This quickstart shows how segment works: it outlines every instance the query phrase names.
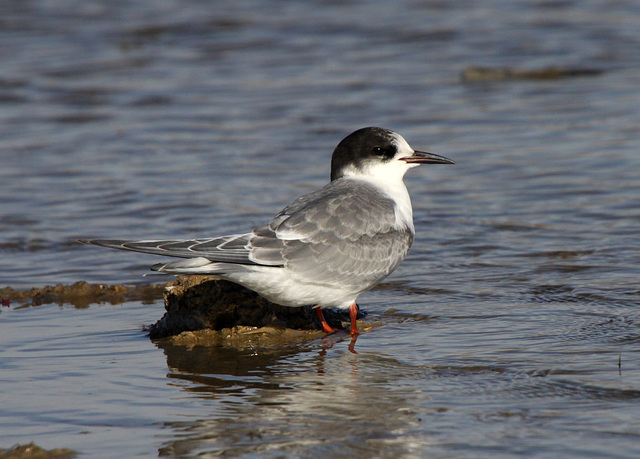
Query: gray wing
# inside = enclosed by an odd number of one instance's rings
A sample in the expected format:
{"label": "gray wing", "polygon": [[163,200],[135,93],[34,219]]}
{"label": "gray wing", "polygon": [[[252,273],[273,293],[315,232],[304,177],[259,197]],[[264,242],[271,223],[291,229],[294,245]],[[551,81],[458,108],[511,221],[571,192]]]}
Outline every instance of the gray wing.
{"label": "gray wing", "polygon": [[253,232],[207,239],[177,240],[83,240],[78,242],[106,247],[181,258],[198,258],[220,263],[282,267],[286,266],[307,282],[350,284],[366,283],[365,289],[388,275],[404,258],[413,240],[413,233],[409,230],[395,230],[395,203],[370,185],[356,180],[338,179],[317,191],[300,197],[276,216],[268,226],[256,228]]}
{"label": "gray wing", "polygon": [[330,183],[322,189],[298,199],[274,218],[269,227],[283,243],[282,256],[295,274],[318,283],[354,284],[363,283],[363,289],[369,288],[371,283],[377,282],[393,271],[406,255],[413,240],[411,229],[398,230],[396,226],[395,203],[373,186],[358,180],[340,179]]}

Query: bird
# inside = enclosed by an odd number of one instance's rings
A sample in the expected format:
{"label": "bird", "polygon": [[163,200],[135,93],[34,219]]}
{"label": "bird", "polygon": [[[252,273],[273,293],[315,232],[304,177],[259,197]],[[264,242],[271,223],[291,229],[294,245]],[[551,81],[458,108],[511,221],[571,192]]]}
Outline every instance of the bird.
{"label": "bird", "polygon": [[214,275],[252,290],[273,303],[289,307],[313,306],[325,333],[338,331],[326,322],[322,310],[329,307],[348,311],[351,324],[350,334],[356,337],[359,333],[356,323],[358,311],[357,298],[378,284],[395,270],[408,253],[415,236],[411,199],[402,178],[408,170],[422,164],[456,164],[451,159],[432,153],[414,150],[401,135],[391,130],[378,127],[366,127],[357,130],[340,141],[332,154],[330,182],[322,188],[299,197],[281,211],[267,224],[245,233],[198,239],[176,240],[131,240],[109,239],[77,240],[81,243],[111,248],[181,258],[177,260],[152,265],[151,269],[160,273]]}

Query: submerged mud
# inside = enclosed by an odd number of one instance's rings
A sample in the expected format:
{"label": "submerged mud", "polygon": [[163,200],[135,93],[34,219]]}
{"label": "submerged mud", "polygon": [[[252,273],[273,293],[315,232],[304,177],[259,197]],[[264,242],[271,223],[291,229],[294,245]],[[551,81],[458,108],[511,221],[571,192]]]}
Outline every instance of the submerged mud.
{"label": "submerged mud", "polygon": [[77,307],[87,307],[91,304],[107,303],[112,304],[120,304],[127,301],[153,302],[163,297],[164,284],[141,285],[136,286],[118,285],[90,284],[84,281],[80,281],[70,285],[58,284],[54,286],[47,286],[40,288],[35,287],[28,290],[17,290],[10,287],[0,288],[0,297],[3,306],[9,306],[13,303],[19,303],[20,307],[38,306],[45,304],[70,304]]}

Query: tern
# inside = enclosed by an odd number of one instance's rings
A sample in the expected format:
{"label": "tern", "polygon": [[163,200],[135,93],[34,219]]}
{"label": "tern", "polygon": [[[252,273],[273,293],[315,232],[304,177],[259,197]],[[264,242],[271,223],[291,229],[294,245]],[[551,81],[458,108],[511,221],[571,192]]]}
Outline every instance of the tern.
{"label": "tern", "polygon": [[313,305],[325,333],[337,331],[325,321],[322,308],[332,307],[349,311],[352,335],[358,335],[356,320],[358,309],[356,299],[391,274],[408,253],[415,235],[412,205],[403,177],[409,169],[422,164],[455,164],[452,160],[442,156],[413,149],[402,136],[390,130],[376,127],[366,127],[353,132],[341,141],[333,152],[331,163],[331,181],[321,189],[299,197],[279,213],[267,225],[256,227],[252,232],[210,238],[182,240],[118,240],[112,239],[78,240],[82,243],[183,259],[151,266],[151,270],[171,274],[211,274],[243,286],[276,304],[293,307]]}

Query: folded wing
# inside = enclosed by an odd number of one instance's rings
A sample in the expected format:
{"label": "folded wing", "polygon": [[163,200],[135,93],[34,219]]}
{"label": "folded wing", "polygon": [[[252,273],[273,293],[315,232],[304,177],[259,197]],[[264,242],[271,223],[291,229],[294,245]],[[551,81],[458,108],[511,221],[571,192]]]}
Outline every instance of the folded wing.
{"label": "folded wing", "polygon": [[83,240],[79,242],[112,248],[173,257],[193,259],[160,265],[161,270],[169,272],[173,268],[180,268],[181,272],[210,272],[223,271],[231,265],[265,266],[290,268],[293,275],[307,282],[350,284],[363,283],[363,288],[387,276],[404,258],[413,240],[411,229],[397,229],[394,202],[373,186],[361,181],[341,179],[332,182],[320,190],[300,197],[278,214],[268,226],[257,228],[250,233],[238,234],[206,239],[180,240]]}

